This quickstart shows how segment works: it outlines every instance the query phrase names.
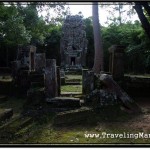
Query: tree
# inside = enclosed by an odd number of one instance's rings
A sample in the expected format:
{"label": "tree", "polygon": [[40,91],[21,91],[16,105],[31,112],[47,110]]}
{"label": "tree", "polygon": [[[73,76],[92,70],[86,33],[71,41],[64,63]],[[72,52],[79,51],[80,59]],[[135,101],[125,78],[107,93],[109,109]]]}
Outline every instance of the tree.
{"label": "tree", "polygon": [[94,41],[95,53],[94,58],[94,62],[93,71],[96,73],[100,73],[100,71],[103,71],[103,51],[102,42],[101,33],[99,21],[98,8],[98,2],[93,2],[92,9],[93,25]]}
{"label": "tree", "polygon": [[[143,29],[144,29],[150,39],[150,29],[149,31],[150,27],[150,24],[145,14],[144,15],[144,10],[145,9],[149,17],[150,15],[150,5],[149,7],[148,2],[135,2],[135,4],[134,9],[135,9],[142,24]],[[145,8],[143,10],[142,8],[143,6]]]}

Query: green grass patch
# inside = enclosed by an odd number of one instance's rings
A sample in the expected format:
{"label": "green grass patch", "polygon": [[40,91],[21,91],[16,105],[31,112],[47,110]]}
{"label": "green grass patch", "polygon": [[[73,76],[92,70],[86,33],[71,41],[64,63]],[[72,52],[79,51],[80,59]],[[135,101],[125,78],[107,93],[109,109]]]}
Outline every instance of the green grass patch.
{"label": "green grass patch", "polygon": [[9,75],[0,75],[0,81],[7,82],[11,82],[12,81],[12,77]]}
{"label": "green grass patch", "polygon": [[125,74],[125,76],[128,76],[140,78],[150,78],[150,74],[139,75],[129,74]]}
{"label": "green grass patch", "polygon": [[72,79],[78,79],[82,80],[82,75],[65,75],[66,79],[69,79],[67,80]]}
{"label": "green grass patch", "polygon": [[82,85],[62,85],[61,88],[61,92],[82,92]]}

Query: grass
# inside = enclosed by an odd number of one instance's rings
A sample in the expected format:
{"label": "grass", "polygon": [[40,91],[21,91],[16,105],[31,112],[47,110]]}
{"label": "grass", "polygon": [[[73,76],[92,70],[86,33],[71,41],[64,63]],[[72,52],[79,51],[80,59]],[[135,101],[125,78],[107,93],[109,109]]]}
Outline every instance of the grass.
{"label": "grass", "polygon": [[[78,92],[82,93],[82,85],[62,85],[61,88],[61,92]],[[66,80],[66,81],[70,81],[77,80],[81,82],[82,80],[82,75],[67,75],[65,76]]]}
{"label": "grass", "polygon": [[[53,125],[53,118],[55,117],[55,113],[49,113],[45,114],[35,117],[33,117],[31,121],[23,125],[26,121],[29,121],[28,117],[24,117],[22,118],[18,117],[22,111],[22,107],[25,101],[25,99],[15,98],[9,98],[8,101],[3,104],[0,104],[0,109],[13,107],[15,116],[9,121],[8,122],[8,126],[7,124],[2,126],[0,126],[0,143],[10,143],[15,144],[19,143],[24,144],[33,144],[31,143],[38,144],[38,143],[43,144],[92,144],[90,143],[97,144],[107,144],[111,143],[117,144],[122,143],[149,143],[150,139],[135,139],[127,138],[129,139],[117,138],[110,138],[112,137],[106,138],[87,138],[86,139],[85,134],[100,134],[100,135],[104,132],[117,134],[125,132],[128,133],[136,133],[144,131],[141,129],[130,128],[127,126],[125,126],[127,122],[137,116],[135,116],[131,114],[121,113],[123,114],[118,114],[115,116],[113,118],[111,113],[109,117],[110,119],[114,118],[114,122],[113,120],[109,121],[103,117],[101,118],[102,114],[101,114],[97,112],[95,116],[94,117],[89,115],[85,120],[81,121],[82,122],[66,125],[57,126]],[[146,132],[149,134],[150,130]]]}
{"label": "grass", "polygon": [[[117,134],[125,132],[128,133],[134,133],[143,132],[143,128],[136,128],[127,126],[132,119],[138,117],[132,114],[123,113],[114,115],[112,113],[107,117],[98,112],[93,116],[87,116],[84,120],[77,123],[68,124],[64,125],[56,126],[53,124],[53,120],[56,114],[56,113],[52,112],[45,114],[40,113],[30,119],[26,116],[21,116],[21,112],[23,111],[23,106],[27,99],[11,97],[8,97],[8,100],[4,103],[0,104],[0,111],[7,108],[13,108],[14,114],[12,118],[5,124],[0,125],[0,143],[5,144],[9,143],[14,144],[20,143],[21,144],[78,144],[92,144],[90,143],[97,144],[121,144],[126,143],[130,144],[137,143],[150,143],[150,139],[134,139],[130,138],[126,139],[120,138],[94,138],[96,137],[90,138],[86,138],[84,134],[100,134],[100,135],[104,132]],[[82,85],[65,85],[61,87],[61,92],[82,92]],[[68,79],[72,79],[76,78],[81,79],[81,75],[69,75]],[[147,133],[150,133],[150,127],[147,131]],[[35,108],[36,110],[36,105]]]}
{"label": "grass", "polygon": [[66,79],[78,79],[82,80],[82,75],[65,75]]}
{"label": "grass", "polygon": [[0,105],[0,109],[4,109],[11,108],[13,109],[13,113],[14,113],[13,117],[21,115],[20,114],[20,113],[22,110],[23,105],[25,101],[25,99],[12,97],[8,97],[8,99],[5,103],[1,103]]}
{"label": "grass", "polygon": [[150,78],[150,74],[139,75],[129,74],[125,74],[125,76],[137,77],[142,78]]}
{"label": "grass", "polygon": [[61,87],[61,92],[82,92],[82,85],[64,85],[62,86]]}
{"label": "grass", "polygon": [[8,82],[12,81],[12,77],[9,75],[0,75],[0,81],[7,82]]}

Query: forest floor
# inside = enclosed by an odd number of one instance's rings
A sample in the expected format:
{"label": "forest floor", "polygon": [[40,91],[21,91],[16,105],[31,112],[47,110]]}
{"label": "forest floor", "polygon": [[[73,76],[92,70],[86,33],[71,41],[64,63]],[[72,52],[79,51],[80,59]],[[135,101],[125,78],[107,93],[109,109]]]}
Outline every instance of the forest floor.
{"label": "forest floor", "polygon": [[[150,97],[135,97],[134,99],[141,108],[143,112],[139,114],[135,114],[123,112],[119,114],[112,118],[107,118],[103,120],[98,112],[96,117],[89,116],[82,121],[77,123],[67,124],[54,126],[53,122],[53,118],[54,119],[57,113],[53,112],[45,114],[32,117],[26,116],[22,116],[23,107],[26,101],[26,98],[7,97],[9,99],[5,102],[0,104],[0,111],[9,108],[13,108],[14,112],[12,118],[0,124],[0,144],[54,144],[59,145],[63,144],[68,145],[75,144],[79,145],[80,144],[109,144],[107,145],[113,144],[117,145],[118,144],[150,144],[150,135],[148,138],[148,134],[150,134]],[[122,135],[126,134],[126,138],[113,137],[118,134],[122,134]],[[141,137],[137,138],[138,134],[142,134],[143,132],[145,136],[144,138]],[[81,92],[81,85],[79,85],[78,92]],[[79,76],[78,79],[82,79]],[[104,136],[105,133],[108,136]],[[86,137],[90,135],[92,137]]]}

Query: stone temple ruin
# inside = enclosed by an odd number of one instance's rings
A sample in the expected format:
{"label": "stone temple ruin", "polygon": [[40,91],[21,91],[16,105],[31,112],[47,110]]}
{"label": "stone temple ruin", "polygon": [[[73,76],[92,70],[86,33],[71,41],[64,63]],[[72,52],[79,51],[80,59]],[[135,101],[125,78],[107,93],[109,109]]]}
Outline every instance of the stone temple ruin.
{"label": "stone temple ruin", "polygon": [[53,97],[58,96],[57,88],[58,89],[60,88],[56,87],[60,84],[57,84],[57,75],[56,60],[54,59],[46,59],[45,54],[46,53],[37,53],[36,51],[36,47],[32,45],[31,45],[24,48],[23,47],[18,49],[18,53],[17,60],[12,62],[12,75],[14,80],[14,84],[24,91],[25,94],[27,91],[27,95],[31,95],[32,91],[34,91],[35,87],[39,87],[43,88],[45,95],[49,98]]}
{"label": "stone temple ruin", "polygon": [[85,28],[83,22],[82,17],[78,15],[74,15],[76,16],[67,16],[64,22],[62,29],[62,35],[60,43],[61,61],[61,67],[67,68],[70,69],[80,69],[85,66],[87,49],[87,44],[86,33],[84,30]]}
{"label": "stone temple ruin", "polygon": [[[70,120],[70,117],[73,121],[77,120],[81,120],[85,119],[85,116],[88,116],[88,112],[93,112],[92,107],[100,108],[99,110],[108,106],[112,107],[112,106],[116,107],[122,102],[125,106],[132,110],[134,109],[138,110],[138,106],[134,105],[133,109],[133,100],[127,94],[113,79],[120,81],[124,78],[123,61],[124,47],[115,45],[109,48],[110,57],[110,61],[109,70],[111,75],[103,73],[96,75],[92,70],[84,69],[86,61],[87,45],[86,33],[85,33],[83,24],[82,17],[78,15],[73,16],[67,16],[64,22],[62,30],[61,45],[60,49],[61,55],[61,67],[56,66],[56,59],[46,59],[45,53],[38,53],[35,46],[31,45],[24,48],[19,46],[18,52],[17,59],[12,62],[12,74],[15,85],[20,89],[24,91],[27,96],[28,107],[33,102],[36,109],[42,110],[41,102],[49,104],[48,111],[67,111],[62,114],[58,114],[55,121],[57,124],[66,122]],[[82,94],[81,98],[69,97],[64,97],[61,95],[60,88],[63,84],[62,79],[66,80],[65,79],[65,73],[68,73],[67,70],[72,71],[73,68],[73,71],[82,70]],[[44,104],[42,111],[46,110],[45,106]],[[76,111],[69,111],[74,109]],[[63,118],[67,118],[66,120]]]}

